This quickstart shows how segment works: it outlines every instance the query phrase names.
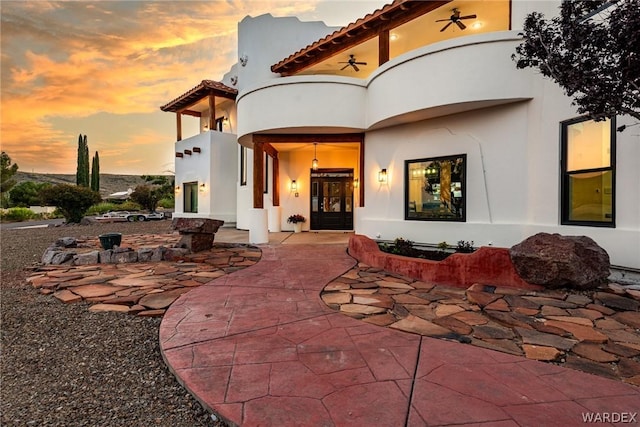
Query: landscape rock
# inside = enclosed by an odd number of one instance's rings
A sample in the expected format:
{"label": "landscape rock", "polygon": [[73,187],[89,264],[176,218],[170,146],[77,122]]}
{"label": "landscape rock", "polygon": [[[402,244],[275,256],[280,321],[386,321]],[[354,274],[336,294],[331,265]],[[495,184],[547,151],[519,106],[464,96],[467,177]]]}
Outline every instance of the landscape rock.
{"label": "landscape rock", "polygon": [[591,238],[584,236],[563,236],[559,234],[539,233],[510,248],[509,252],[514,266],[519,275],[527,282],[542,285],[549,288],[569,287],[579,289],[591,289],[605,282],[610,274],[610,261],[607,252],[599,246]]}
{"label": "landscape rock", "polygon": [[79,245],[77,245],[77,241],[75,238],[71,237],[64,237],[57,239],[53,246],[59,247],[68,248],[75,248]]}
{"label": "landscape rock", "polygon": [[203,218],[174,218],[172,224],[172,228],[178,231],[181,237],[180,241],[178,244],[179,247],[186,248],[195,253],[211,249],[213,245],[215,234],[225,221]]}
{"label": "landscape rock", "polygon": [[82,254],[78,254],[73,260],[73,265],[85,265],[98,264],[99,260],[99,251],[93,251],[91,252]]}
{"label": "landscape rock", "polygon": [[56,265],[60,265],[68,263],[72,263],[71,262],[76,254],[72,252],[68,252],[64,251],[65,252],[59,252],[55,253],[51,259],[50,265],[51,264]]}
{"label": "landscape rock", "polygon": [[111,257],[111,262],[119,264],[126,263],[132,263],[138,261],[138,256],[137,252],[132,250],[130,247],[127,251],[118,251],[114,250]]}

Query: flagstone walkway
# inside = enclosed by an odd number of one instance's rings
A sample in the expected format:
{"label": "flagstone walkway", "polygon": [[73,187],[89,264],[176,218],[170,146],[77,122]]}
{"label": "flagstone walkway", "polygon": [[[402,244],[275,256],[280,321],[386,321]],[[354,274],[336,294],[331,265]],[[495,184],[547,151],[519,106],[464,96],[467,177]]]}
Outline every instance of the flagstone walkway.
{"label": "flagstone walkway", "polygon": [[232,424],[247,426],[263,425],[338,426],[426,426],[447,425],[526,426],[562,426],[583,424],[584,417],[625,414],[627,420],[637,419],[640,406],[640,389],[621,382],[476,346],[413,334],[364,322],[334,311],[322,301],[320,294],[325,286],[354,267],[356,262],[346,254],[344,245],[283,245],[261,246],[263,256],[257,264],[218,278],[183,295],[167,311],[160,327],[160,343],[163,357],[180,382],[208,408]]}

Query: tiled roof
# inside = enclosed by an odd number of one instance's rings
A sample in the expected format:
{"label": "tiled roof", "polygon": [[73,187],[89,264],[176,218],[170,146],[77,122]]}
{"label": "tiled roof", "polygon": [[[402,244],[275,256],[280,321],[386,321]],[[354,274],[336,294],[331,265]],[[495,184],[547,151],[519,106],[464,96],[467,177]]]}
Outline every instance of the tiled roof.
{"label": "tiled roof", "polygon": [[451,0],[439,1],[396,0],[367,15],[296,52],[271,67],[271,71],[285,75],[289,75],[315,64],[355,45],[377,36],[380,32],[400,25],[452,1]]}
{"label": "tiled roof", "polygon": [[203,80],[200,84],[168,103],[160,107],[161,111],[174,112],[179,111],[195,103],[211,94],[225,98],[235,100],[238,92],[237,89],[231,88],[220,82],[209,80]]}

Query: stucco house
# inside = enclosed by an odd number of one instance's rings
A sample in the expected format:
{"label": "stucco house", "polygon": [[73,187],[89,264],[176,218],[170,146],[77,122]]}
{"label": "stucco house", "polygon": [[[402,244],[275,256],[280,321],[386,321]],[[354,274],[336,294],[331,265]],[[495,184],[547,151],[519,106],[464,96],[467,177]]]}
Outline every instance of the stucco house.
{"label": "stucco house", "polygon": [[[534,10],[549,16],[557,15],[560,1],[422,1],[397,0],[340,29],[317,22],[302,22],[295,17],[275,18],[270,15],[244,18],[238,25],[238,61],[220,81],[206,80],[160,108],[175,113],[177,128],[175,148],[176,216],[217,218],[249,230],[251,243],[267,243],[269,231],[292,230],[286,219],[294,213],[307,217],[303,230],[347,230],[388,241],[400,236],[421,243],[472,241],[476,244],[509,247],[538,232],[590,236],[608,251],[613,265],[640,268],[640,140],[636,131],[615,132],[617,127],[634,123],[630,117],[617,117],[597,123],[579,115],[559,86],[530,70],[517,70],[511,56],[520,41],[518,34],[526,15]],[[200,134],[182,138],[182,119],[200,120]]]}

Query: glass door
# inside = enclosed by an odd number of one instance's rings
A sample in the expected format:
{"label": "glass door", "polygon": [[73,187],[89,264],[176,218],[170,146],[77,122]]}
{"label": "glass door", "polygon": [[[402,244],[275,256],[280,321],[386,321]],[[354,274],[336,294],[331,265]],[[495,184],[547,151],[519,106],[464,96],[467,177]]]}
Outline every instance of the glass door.
{"label": "glass door", "polygon": [[353,230],[353,170],[319,170],[311,172],[311,230]]}

